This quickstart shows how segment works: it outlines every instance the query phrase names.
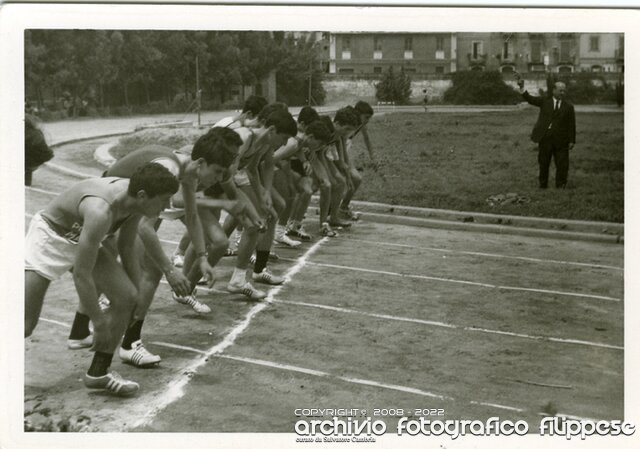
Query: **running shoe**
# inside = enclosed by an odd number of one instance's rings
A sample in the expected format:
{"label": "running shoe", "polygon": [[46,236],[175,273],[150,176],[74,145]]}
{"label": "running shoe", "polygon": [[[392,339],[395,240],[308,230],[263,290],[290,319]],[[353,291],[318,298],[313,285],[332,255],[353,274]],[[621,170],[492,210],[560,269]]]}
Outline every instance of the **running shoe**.
{"label": "running shoe", "polygon": [[332,228],[342,229],[344,228],[348,228],[352,226],[352,223],[350,222],[338,220],[333,220],[335,221],[330,221],[329,224]]}
{"label": "running shoe", "polygon": [[279,285],[285,282],[284,277],[275,275],[271,273],[265,268],[259,273],[252,273],[252,278],[254,281],[270,285]]}
{"label": "running shoe", "polygon": [[337,232],[333,230],[329,224],[325,222],[324,224],[323,222],[320,228],[320,233],[322,236],[331,237],[337,237],[338,233]]}
{"label": "running shoe", "polygon": [[135,382],[124,379],[117,373],[112,371],[103,376],[95,377],[85,374],[84,379],[84,383],[87,388],[94,389],[101,389],[113,393],[118,396],[126,397],[134,395],[139,389],[139,385]]}
{"label": "running shoe", "polygon": [[283,244],[288,246],[292,248],[297,248],[301,246],[301,242],[300,241],[294,240],[288,237],[284,231],[282,231],[282,232],[276,235],[274,241],[275,239],[275,242]]}
{"label": "running shoe", "polygon": [[174,254],[171,259],[172,265],[178,268],[179,268],[183,267],[184,263],[184,255],[178,254]]}
{"label": "running shoe", "polygon": [[196,313],[203,314],[211,312],[210,307],[196,299],[196,290],[194,290],[192,294],[185,297],[179,296],[174,292],[172,292],[172,298],[177,302],[188,306],[192,308]]}
{"label": "running shoe", "polygon": [[67,342],[68,349],[75,350],[91,347],[93,344],[93,335],[91,332],[88,336],[82,339],[68,339]]}
{"label": "running shoe", "polygon": [[361,214],[358,212],[354,211],[351,207],[345,208],[340,207],[342,208],[339,208],[339,213],[341,217],[348,220],[357,221],[360,219]]}
{"label": "running shoe", "polygon": [[119,349],[119,357],[125,362],[138,367],[146,367],[157,364],[161,361],[161,357],[150,353],[143,345],[142,341],[139,340],[131,344],[131,349],[128,350],[121,347]]}
{"label": "running shoe", "polygon": [[[271,252],[270,251],[268,258],[268,260],[272,261],[276,261],[280,259],[279,255],[277,253]],[[253,253],[250,257],[250,261],[249,261],[251,265],[254,265],[256,261],[256,255],[254,254]]]}
{"label": "running shoe", "polygon": [[302,225],[298,225],[296,226],[292,226],[287,229],[286,234],[286,235],[297,238],[303,241],[310,241],[312,240],[312,236],[307,233]]}
{"label": "running shoe", "polygon": [[263,299],[267,296],[265,292],[256,289],[248,282],[244,283],[246,284],[237,285],[230,283],[227,286],[227,291],[231,293],[241,293],[249,298],[253,300],[259,300]]}

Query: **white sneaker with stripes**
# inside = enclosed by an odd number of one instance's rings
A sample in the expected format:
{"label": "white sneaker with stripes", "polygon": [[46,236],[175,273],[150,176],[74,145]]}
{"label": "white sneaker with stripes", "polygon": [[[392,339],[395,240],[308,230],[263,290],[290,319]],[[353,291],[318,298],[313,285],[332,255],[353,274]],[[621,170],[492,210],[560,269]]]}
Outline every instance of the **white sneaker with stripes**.
{"label": "white sneaker with stripes", "polygon": [[161,361],[161,357],[150,353],[143,345],[142,341],[139,340],[131,344],[131,349],[128,350],[121,347],[119,349],[119,357],[125,362],[138,367],[145,367],[157,364]]}
{"label": "white sneaker with stripes", "polygon": [[183,297],[178,295],[174,292],[172,292],[172,298],[177,302],[188,306],[192,308],[195,312],[199,314],[203,314],[211,312],[210,307],[196,299],[196,290],[194,290],[192,294],[188,296]]}
{"label": "white sneaker with stripes", "polygon": [[84,383],[87,388],[104,390],[112,393],[118,396],[126,397],[134,395],[139,389],[139,384],[135,382],[124,379],[117,373],[112,371],[103,376],[95,377],[85,374],[84,379]]}

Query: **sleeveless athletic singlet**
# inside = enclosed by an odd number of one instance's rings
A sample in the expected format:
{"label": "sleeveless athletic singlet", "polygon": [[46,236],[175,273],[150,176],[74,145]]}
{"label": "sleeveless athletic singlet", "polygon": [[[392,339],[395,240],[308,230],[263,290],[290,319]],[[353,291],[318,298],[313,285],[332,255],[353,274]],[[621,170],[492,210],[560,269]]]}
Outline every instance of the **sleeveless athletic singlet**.
{"label": "sleeveless athletic singlet", "polygon": [[[76,184],[55,199],[46,209],[41,212],[42,217],[57,234],[69,240],[77,242],[83,227],[83,218],[79,211],[79,205],[86,197],[97,197],[103,199],[113,208],[113,203],[117,195],[125,189],[122,183],[127,181],[126,179],[109,177],[86,180]],[[127,215],[113,223],[107,234],[113,234],[131,215]]]}

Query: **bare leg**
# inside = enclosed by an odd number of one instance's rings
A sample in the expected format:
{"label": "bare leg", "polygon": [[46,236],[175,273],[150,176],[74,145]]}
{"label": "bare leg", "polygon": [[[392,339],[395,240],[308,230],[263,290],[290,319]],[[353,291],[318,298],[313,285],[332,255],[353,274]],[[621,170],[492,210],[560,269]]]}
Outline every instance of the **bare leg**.
{"label": "bare leg", "polygon": [[45,294],[50,284],[50,281],[34,271],[29,271],[25,270],[25,338],[30,336],[35,328],[38,322],[42,307]]}

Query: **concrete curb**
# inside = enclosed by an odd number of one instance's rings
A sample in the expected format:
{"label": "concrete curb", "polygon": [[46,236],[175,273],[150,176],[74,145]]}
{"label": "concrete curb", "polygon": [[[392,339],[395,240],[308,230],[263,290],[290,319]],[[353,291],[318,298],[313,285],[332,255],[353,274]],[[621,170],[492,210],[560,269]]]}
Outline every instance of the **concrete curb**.
{"label": "concrete curb", "polygon": [[114,141],[109,142],[100,146],[95,150],[93,155],[95,160],[106,167],[108,167],[115,163],[116,159],[111,155],[110,150],[117,145],[118,141],[114,139]]}
{"label": "concrete curb", "polygon": [[[423,208],[357,201],[352,201],[353,205],[362,212],[362,217],[372,222],[444,229],[460,230],[563,239],[568,240],[620,243],[624,243],[624,224],[614,223],[570,220],[517,216],[494,215],[485,213]],[[109,152],[116,142],[100,145],[94,152],[94,157],[98,162],[107,166],[116,161]],[[71,140],[57,143],[51,147],[56,147],[77,142],[112,137],[118,137],[132,133],[126,132]],[[311,200],[317,210],[318,195]]]}
{"label": "concrete curb", "polygon": [[[601,234],[613,236],[624,236],[624,224],[608,222],[602,222],[547,218],[493,214],[478,212],[471,212],[402,206],[360,201],[352,201],[354,208],[361,212],[376,215],[384,214],[401,218],[405,217],[423,219],[433,219],[437,220],[490,225],[500,225],[513,228],[522,227],[537,229],[555,230],[565,232],[585,232],[595,234]],[[311,203],[317,206],[318,196],[314,196]]]}

